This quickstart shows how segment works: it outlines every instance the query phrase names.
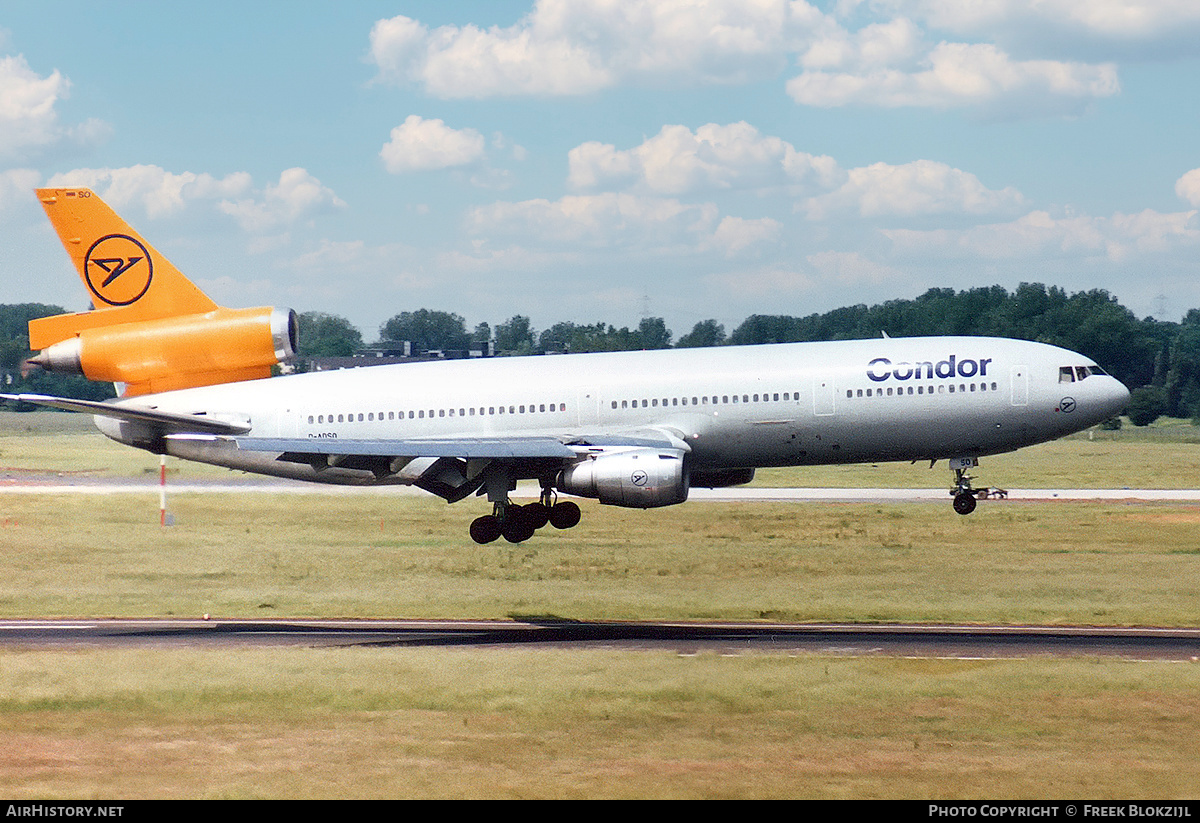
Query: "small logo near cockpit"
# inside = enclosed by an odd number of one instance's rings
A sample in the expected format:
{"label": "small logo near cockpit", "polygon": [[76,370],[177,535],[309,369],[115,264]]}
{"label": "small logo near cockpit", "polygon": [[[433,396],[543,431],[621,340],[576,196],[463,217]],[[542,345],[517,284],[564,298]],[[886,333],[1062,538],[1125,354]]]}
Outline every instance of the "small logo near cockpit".
{"label": "small logo near cockpit", "polygon": [[101,238],[92,245],[85,256],[84,265],[85,281],[90,291],[100,300],[109,305],[116,306],[130,305],[142,297],[148,290],[153,276],[152,258],[144,245],[133,237],[121,234],[112,234]]}
{"label": "small logo near cockpit", "polygon": [[1060,402],[1059,407],[1059,411],[1063,413],[1072,413],[1076,408],[1076,400],[1071,397],[1064,397]]}

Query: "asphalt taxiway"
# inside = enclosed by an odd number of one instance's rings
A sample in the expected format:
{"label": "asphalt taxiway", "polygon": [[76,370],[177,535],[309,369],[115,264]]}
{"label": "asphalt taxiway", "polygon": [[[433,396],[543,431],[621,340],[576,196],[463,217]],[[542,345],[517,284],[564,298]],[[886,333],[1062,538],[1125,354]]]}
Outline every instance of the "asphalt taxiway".
{"label": "asphalt taxiway", "polygon": [[601,648],[732,654],[749,652],[972,659],[1083,656],[1100,656],[1139,660],[1200,661],[1200,628],[1049,626],[814,624],[664,621],[580,621],[548,617],[533,617],[508,620],[286,619],[0,619],[0,648],[46,649],[112,647],[154,647],[305,646],[309,647],[382,646],[498,647],[546,646],[564,649]]}

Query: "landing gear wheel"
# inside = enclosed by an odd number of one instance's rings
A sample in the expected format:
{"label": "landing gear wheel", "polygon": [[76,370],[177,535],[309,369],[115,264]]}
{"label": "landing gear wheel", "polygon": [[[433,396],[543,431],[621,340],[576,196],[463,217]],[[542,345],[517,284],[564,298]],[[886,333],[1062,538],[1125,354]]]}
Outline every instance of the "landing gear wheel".
{"label": "landing gear wheel", "polygon": [[572,528],[580,522],[581,512],[578,505],[570,501],[562,501],[554,505],[549,511],[549,524],[558,529],[565,529]]}
{"label": "landing gear wheel", "polygon": [[555,502],[556,497],[552,486],[544,482],[539,501],[517,506],[505,496],[501,498],[505,486],[489,490],[489,499],[494,502],[493,514],[477,518],[472,522],[469,530],[471,538],[477,543],[484,544],[494,541],[501,536],[510,543],[521,543],[531,538],[537,530],[549,524],[558,529],[570,528],[580,523],[581,513],[578,505],[570,501]]}
{"label": "landing gear wheel", "polygon": [[494,515],[484,515],[474,520],[471,524],[469,529],[471,538],[478,544],[486,544],[494,541],[501,536],[501,529],[499,521]]}
{"label": "landing gear wheel", "polygon": [[549,522],[550,512],[550,507],[541,502],[535,502],[522,507],[523,512],[527,515],[533,524],[535,529],[539,529],[545,526]]}
{"label": "landing gear wheel", "polygon": [[504,522],[501,528],[501,533],[506,540],[512,543],[521,543],[533,536],[536,529],[536,514],[528,511],[528,507],[518,506],[509,506]]}
{"label": "landing gear wheel", "polygon": [[[955,483],[950,493],[953,497],[953,507],[957,513],[964,516],[973,512],[977,505],[977,493],[972,486],[973,477],[967,473],[968,469],[978,466],[978,459],[973,457],[951,459],[950,464],[952,469],[955,473]],[[986,489],[983,496],[986,497]]]}

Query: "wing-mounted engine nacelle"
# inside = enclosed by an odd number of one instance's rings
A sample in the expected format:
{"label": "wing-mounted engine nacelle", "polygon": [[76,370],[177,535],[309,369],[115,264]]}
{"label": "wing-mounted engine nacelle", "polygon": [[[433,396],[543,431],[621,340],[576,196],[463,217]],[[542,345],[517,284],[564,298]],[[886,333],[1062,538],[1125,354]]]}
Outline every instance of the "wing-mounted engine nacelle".
{"label": "wing-mounted engine nacelle", "polygon": [[690,488],[683,450],[667,449],[635,448],[629,450],[606,452],[591,456],[561,471],[557,479],[556,487],[565,493],[598,499],[600,503],[635,508],[652,508],[685,502]]}
{"label": "wing-mounted engine nacelle", "polygon": [[[86,328],[45,348],[30,361],[50,371],[81,374],[91,380],[126,383],[128,396],[268,377],[272,366],[295,358],[298,342],[296,312],[268,307],[248,309],[217,309],[210,312]],[[59,316],[48,320],[72,317]]]}

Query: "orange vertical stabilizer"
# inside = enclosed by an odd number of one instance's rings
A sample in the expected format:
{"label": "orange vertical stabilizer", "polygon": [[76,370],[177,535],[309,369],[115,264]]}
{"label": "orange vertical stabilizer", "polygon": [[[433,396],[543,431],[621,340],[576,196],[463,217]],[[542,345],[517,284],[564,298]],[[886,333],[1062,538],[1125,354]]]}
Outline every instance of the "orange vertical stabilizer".
{"label": "orange vertical stabilizer", "polygon": [[86,328],[213,311],[219,307],[88,188],[48,188],[36,190],[39,199],[93,301],[95,311],[44,318],[30,323],[30,345],[33,350],[43,349]]}

